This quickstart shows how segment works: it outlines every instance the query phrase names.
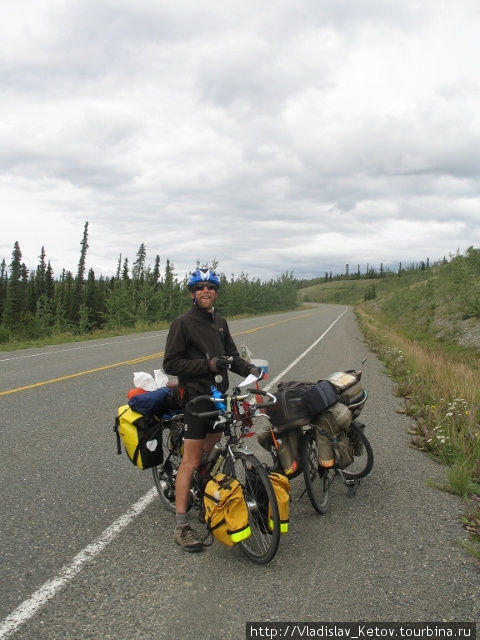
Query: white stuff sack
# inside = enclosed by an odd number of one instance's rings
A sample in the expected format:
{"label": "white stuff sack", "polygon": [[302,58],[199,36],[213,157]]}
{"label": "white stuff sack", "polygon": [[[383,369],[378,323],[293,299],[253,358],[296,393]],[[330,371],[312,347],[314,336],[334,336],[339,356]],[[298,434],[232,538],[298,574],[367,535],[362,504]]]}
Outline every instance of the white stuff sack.
{"label": "white stuff sack", "polygon": [[167,386],[168,380],[168,376],[164,373],[162,369],[157,369],[153,371],[154,375],[154,379],[158,389]]}
{"label": "white stuff sack", "polygon": [[157,385],[152,375],[148,373],[144,372],[134,372],[133,380],[134,382],[134,386],[138,388],[142,389],[146,391],[153,391],[157,389]]}

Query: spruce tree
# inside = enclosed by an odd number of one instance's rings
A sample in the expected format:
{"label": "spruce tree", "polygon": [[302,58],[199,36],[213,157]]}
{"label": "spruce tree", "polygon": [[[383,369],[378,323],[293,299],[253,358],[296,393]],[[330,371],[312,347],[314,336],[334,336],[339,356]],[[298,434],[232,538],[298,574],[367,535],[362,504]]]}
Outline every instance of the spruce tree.
{"label": "spruce tree", "polygon": [[73,297],[73,301],[70,318],[74,324],[77,324],[79,320],[80,308],[83,301],[85,268],[86,264],[86,255],[88,247],[88,222],[86,222],[81,243],[81,252],[77,272]]}
{"label": "spruce tree", "polygon": [[94,270],[90,267],[87,280],[85,294],[85,306],[88,312],[88,329],[93,328],[99,328],[101,324],[101,314],[99,300],[99,288],[95,280]]}
{"label": "spruce tree", "polygon": [[117,268],[115,277],[115,281],[117,281],[118,282],[120,280],[121,270],[122,254],[120,253],[117,265]]}
{"label": "spruce tree", "polygon": [[65,317],[67,321],[67,324],[71,324],[69,328],[72,328],[72,319],[74,311],[75,301],[74,296],[74,292],[75,282],[71,271],[64,271],[64,279],[62,285],[62,290],[63,308],[65,312]]}
{"label": "spruce tree", "polygon": [[46,293],[46,274],[47,268],[45,262],[46,253],[45,252],[44,246],[42,246],[41,251],[39,258],[40,260],[35,273],[35,284],[37,299],[43,294]]}
{"label": "spruce tree", "polygon": [[[26,308],[30,313],[34,314],[36,310],[36,306],[39,295],[37,288],[35,272],[33,271],[29,273],[29,277],[25,279],[25,275],[22,276],[25,285],[26,291]],[[23,273],[25,274],[25,270]]]}
{"label": "spruce tree", "polygon": [[12,260],[10,264],[10,275],[8,282],[6,294],[5,307],[3,315],[3,324],[9,329],[16,332],[22,320],[26,307],[25,284],[22,279],[26,271],[25,265],[22,265],[22,255],[18,241],[15,241],[12,256]]}
{"label": "spruce tree", "polygon": [[7,267],[5,259],[3,259],[0,265],[0,321],[1,323],[5,305],[7,288],[8,282],[8,276]]}
{"label": "spruce tree", "polygon": [[49,260],[46,270],[45,279],[45,292],[49,300],[53,300],[55,293],[55,284],[54,280],[53,271]]}
{"label": "spruce tree", "polygon": [[153,273],[152,271],[151,278],[152,283],[154,286],[156,291],[158,289],[160,277],[160,256],[156,255],[155,259]]}
{"label": "spruce tree", "polygon": [[145,271],[146,253],[146,249],[144,243],[142,243],[139,248],[137,254],[135,262],[133,263],[132,272],[132,279],[135,281],[143,282],[144,278]]}
{"label": "spruce tree", "polygon": [[128,258],[125,258],[123,265],[122,274],[122,281],[127,283],[130,279],[129,274],[129,263]]}

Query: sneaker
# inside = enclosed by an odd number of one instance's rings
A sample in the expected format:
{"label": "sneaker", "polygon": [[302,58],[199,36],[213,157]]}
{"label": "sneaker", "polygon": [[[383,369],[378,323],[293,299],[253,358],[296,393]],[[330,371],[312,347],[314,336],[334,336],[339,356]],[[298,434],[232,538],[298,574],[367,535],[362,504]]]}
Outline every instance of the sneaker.
{"label": "sneaker", "polygon": [[181,546],[184,551],[191,552],[197,552],[203,550],[203,543],[199,540],[198,540],[196,532],[188,525],[183,526],[185,527],[179,528],[174,529],[174,538],[175,542]]}

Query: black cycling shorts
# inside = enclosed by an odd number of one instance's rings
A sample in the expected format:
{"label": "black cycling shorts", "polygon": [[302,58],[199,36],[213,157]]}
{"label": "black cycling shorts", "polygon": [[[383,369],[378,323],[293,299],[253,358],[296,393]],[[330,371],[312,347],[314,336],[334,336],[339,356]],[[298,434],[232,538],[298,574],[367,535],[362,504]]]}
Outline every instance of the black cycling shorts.
{"label": "black cycling shorts", "polygon": [[[206,435],[212,433],[223,433],[224,430],[223,423],[214,428],[216,418],[200,418],[192,415],[187,404],[184,411],[184,439],[189,439],[200,440],[205,439]],[[203,400],[195,404],[194,411],[198,413],[216,410],[215,409],[214,403],[208,400]]]}

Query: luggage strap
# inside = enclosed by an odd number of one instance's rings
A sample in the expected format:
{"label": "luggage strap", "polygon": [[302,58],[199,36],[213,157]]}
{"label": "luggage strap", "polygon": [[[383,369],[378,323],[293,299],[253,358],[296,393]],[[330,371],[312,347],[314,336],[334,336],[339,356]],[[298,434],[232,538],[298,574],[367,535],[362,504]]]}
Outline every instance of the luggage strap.
{"label": "luggage strap", "polygon": [[349,430],[344,430],[341,432],[337,434],[333,435],[318,427],[315,427],[316,431],[322,435],[326,437],[333,443],[335,443],[342,440],[346,437],[348,437],[347,432]]}
{"label": "luggage strap", "polygon": [[114,425],[113,430],[114,431],[116,435],[117,445],[117,454],[120,455],[122,454],[121,443],[121,441],[118,429],[119,429],[119,425],[120,417],[127,411],[128,411],[129,407],[128,407],[118,416],[116,416]]}

